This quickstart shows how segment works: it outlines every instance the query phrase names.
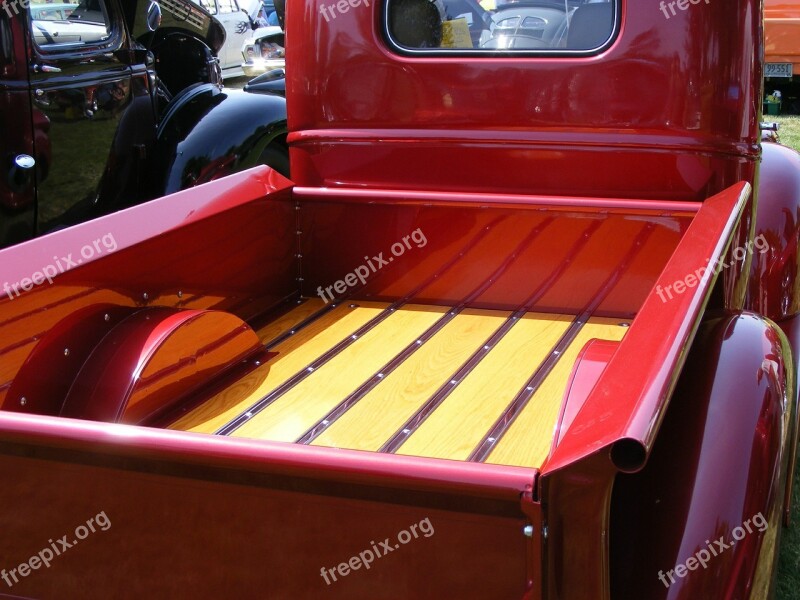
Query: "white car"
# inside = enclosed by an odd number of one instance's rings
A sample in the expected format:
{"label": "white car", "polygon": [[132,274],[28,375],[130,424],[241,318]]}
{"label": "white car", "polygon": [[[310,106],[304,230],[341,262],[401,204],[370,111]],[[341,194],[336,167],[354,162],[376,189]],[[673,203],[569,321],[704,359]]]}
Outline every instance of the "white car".
{"label": "white car", "polygon": [[241,66],[245,74],[250,78],[272,70],[285,68],[284,32],[279,26],[259,27],[244,44],[241,50],[241,54],[244,58],[244,62]]}
{"label": "white car", "polygon": [[218,53],[218,57],[223,78],[230,78],[239,77],[245,74],[242,65],[242,46],[261,30],[276,29],[272,27],[256,27],[256,19],[262,6],[261,0],[192,0],[205,9],[218,20],[225,29],[226,37],[224,44]]}

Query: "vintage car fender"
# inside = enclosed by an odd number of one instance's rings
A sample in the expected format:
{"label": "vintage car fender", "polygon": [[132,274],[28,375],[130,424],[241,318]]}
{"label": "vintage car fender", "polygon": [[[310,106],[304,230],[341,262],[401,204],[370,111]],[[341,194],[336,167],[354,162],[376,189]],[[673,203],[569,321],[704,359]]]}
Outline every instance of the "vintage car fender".
{"label": "vintage car fender", "polygon": [[285,69],[279,68],[264,73],[255,77],[245,85],[244,90],[249,92],[260,93],[275,94],[286,97],[286,76]]}
{"label": "vintage car fender", "polygon": [[[758,185],[758,199],[754,239],[756,243],[753,247],[749,289],[746,308],[775,320],[780,321],[800,314],[800,154],[786,147],[772,143],[762,143],[763,152]],[[768,245],[766,251],[760,251]]]}
{"label": "vintage car fender", "polygon": [[285,140],[287,128],[285,98],[228,89],[211,84],[200,84],[177,97],[166,113],[158,128],[154,165],[158,170],[155,176],[157,195],[165,195],[222,177],[231,173],[243,170],[265,161],[282,173],[288,166],[286,147]]}
{"label": "vintage car fender", "polygon": [[712,318],[701,325],[646,466],[639,473],[618,475],[612,496],[610,534],[611,596],[623,598],[767,598],[771,589],[783,517],[792,446],[796,439],[795,368],[786,336],[774,323],[750,312]]}

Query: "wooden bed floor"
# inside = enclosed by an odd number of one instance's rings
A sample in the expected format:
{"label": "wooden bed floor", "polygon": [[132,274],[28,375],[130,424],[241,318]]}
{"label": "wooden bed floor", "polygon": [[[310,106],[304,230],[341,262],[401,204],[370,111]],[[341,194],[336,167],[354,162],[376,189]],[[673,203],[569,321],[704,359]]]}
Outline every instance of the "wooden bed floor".
{"label": "wooden bed floor", "polygon": [[[277,355],[168,426],[172,429],[381,452],[534,467],[541,466],[550,449],[568,379],[578,353],[590,338],[621,340],[629,320],[592,317],[576,325],[574,315],[508,312],[410,304],[393,305],[366,301],[344,303],[331,309],[315,298],[306,300],[258,331],[258,335]],[[517,408],[509,427],[502,427],[513,405]]]}

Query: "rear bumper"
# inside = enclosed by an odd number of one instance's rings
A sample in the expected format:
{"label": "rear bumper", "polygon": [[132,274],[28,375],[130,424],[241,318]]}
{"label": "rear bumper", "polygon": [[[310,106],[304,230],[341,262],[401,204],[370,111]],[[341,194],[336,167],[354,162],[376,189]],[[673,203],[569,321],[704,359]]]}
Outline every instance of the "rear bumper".
{"label": "rear bumper", "polygon": [[246,77],[253,77],[272,70],[285,68],[285,59],[272,59],[252,58],[241,64],[241,67]]}

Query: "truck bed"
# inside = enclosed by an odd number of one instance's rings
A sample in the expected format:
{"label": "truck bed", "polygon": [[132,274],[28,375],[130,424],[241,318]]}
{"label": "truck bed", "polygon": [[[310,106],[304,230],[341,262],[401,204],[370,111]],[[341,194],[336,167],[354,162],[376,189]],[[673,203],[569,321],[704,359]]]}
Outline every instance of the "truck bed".
{"label": "truck bed", "polygon": [[297,300],[297,306],[259,329],[258,334],[273,355],[254,370],[170,423],[171,429],[371,451],[522,466],[540,466],[548,454],[571,370],[582,347],[591,339],[621,340],[630,321],[625,319],[518,311],[486,310],[396,302],[352,301],[333,306],[313,298]]}

